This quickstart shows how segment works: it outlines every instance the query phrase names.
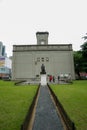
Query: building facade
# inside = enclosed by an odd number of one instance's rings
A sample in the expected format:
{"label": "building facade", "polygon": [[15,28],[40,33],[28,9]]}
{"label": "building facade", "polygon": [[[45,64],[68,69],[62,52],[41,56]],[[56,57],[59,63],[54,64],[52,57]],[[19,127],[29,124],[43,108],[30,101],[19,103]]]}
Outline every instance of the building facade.
{"label": "building facade", "polygon": [[36,33],[37,41],[37,45],[13,45],[13,55],[12,72],[12,79],[15,80],[35,80],[40,78],[41,66],[43,63],[45,66],[47,76],[52,75],[56,77],[61,74],[68,74],[70,73],[72,77],[72,79],[75,79],[74,69],[73,54],[72,45],[70,44],[48,44],[48,39],[49,33],[47,32],[38,32]]}
{"label": "building facade", "polygon": [[0,56],[6,56],[5,49],[5,47],[1,41],[0,42]]}
{"label": "building facade", "polygon": [[2,42],[0,42],[0,79],[8,78],[11,77],[11,67],[12,69],[11,65],[12,67],[12,61],[6,56],[5,49],[5,45],[4,47]]}

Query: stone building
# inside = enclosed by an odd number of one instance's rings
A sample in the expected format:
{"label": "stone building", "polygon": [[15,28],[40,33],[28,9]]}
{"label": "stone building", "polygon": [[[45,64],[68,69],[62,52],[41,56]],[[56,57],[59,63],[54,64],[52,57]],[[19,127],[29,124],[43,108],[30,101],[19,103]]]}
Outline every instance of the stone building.
{"label": "stone building", "polygon": [[13,45],[13,55],[12,72],[12,79],[15,80],[28,80],[32,81],[33,80],[40,79],[41,65],[43,64],[45,65],[46,73],[47,76],[52,75],[56,77],[61,74],[71,74],[73,80],[75,77],[74,72],[74,68],[73,55],[72,44],[48,44],[48,39],[49,33],[47,32],[37,32],[36,35],[37,41],[37,45]]}

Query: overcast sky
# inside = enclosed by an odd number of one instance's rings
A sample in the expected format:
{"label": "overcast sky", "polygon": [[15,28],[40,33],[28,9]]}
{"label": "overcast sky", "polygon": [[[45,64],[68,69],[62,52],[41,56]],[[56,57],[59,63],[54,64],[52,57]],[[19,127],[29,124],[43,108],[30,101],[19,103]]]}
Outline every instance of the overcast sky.
{"label": "overcast sky", "polygon": [[73,44],[73,48],[74,50],[78,50],[80,49],[80,45],[83,44],[84,40],[82,38],[87,32],[87,0],[0,0],[0,39],[6,47],[6,51],[8,55],[8,56],[12,55],[13,46],[14,44],[18,45],[25,44],[36,44],[36,32],[39,31],[48,31],[49,33],[49,43],[57,44],[60,43],[68,43]]}

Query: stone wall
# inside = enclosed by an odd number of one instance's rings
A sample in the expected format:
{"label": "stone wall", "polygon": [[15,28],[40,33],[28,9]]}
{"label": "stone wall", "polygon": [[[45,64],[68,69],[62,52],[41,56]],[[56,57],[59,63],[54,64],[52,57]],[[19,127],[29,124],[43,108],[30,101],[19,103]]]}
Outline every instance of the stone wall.
{"label": "stone wall", "polygon": [[12,78],[13,80],[22,79],[26,79],[26,80],[34,78],[34,79],[40,77],[41,65],[44,64],[46,69],[47,75],[53,75],[57,77],[58,75],[62,73],[65,74],[71,73],[73,79],[75,78],[74,71],[73,55],[72,52],[72,45],[70,44],[59,45],[61,44],[57,45],[14,45],[13,48],[13,56],[12,73]]}

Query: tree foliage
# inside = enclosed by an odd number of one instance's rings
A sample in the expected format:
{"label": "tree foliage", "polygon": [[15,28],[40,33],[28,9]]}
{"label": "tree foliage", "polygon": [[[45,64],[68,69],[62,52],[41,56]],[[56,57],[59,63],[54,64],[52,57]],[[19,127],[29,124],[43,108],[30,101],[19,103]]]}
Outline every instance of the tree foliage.
{"label": "tree foliage", "polygon": [[78,75],[80,79],[80,72],[87,72],[87,34],[86,32],[86,36],[83,37],[85,41],[81,46],[81,50],[77,51],[74,52],[74,61],[75,71]]}
{"label": "tree foliage", "polygon": [[83,37],[85,41],[81,46],[82,55],[83,61],[83,69],[86,73],[87,71],[87,34],[86,32],[86,36]]}
{"label": "tree foliage", "polygon": [[80,78],[80,73],[82,70],[82,63],[81,65],[82,61],[82,52],[80,51],[74,51],[74,61],[75,71],[79,78]]}
{"label": "tree foliage", "polygon": [[86,42],[81,46],[82,50],[82,54],[85,61],[87,58],[87,42]]}

